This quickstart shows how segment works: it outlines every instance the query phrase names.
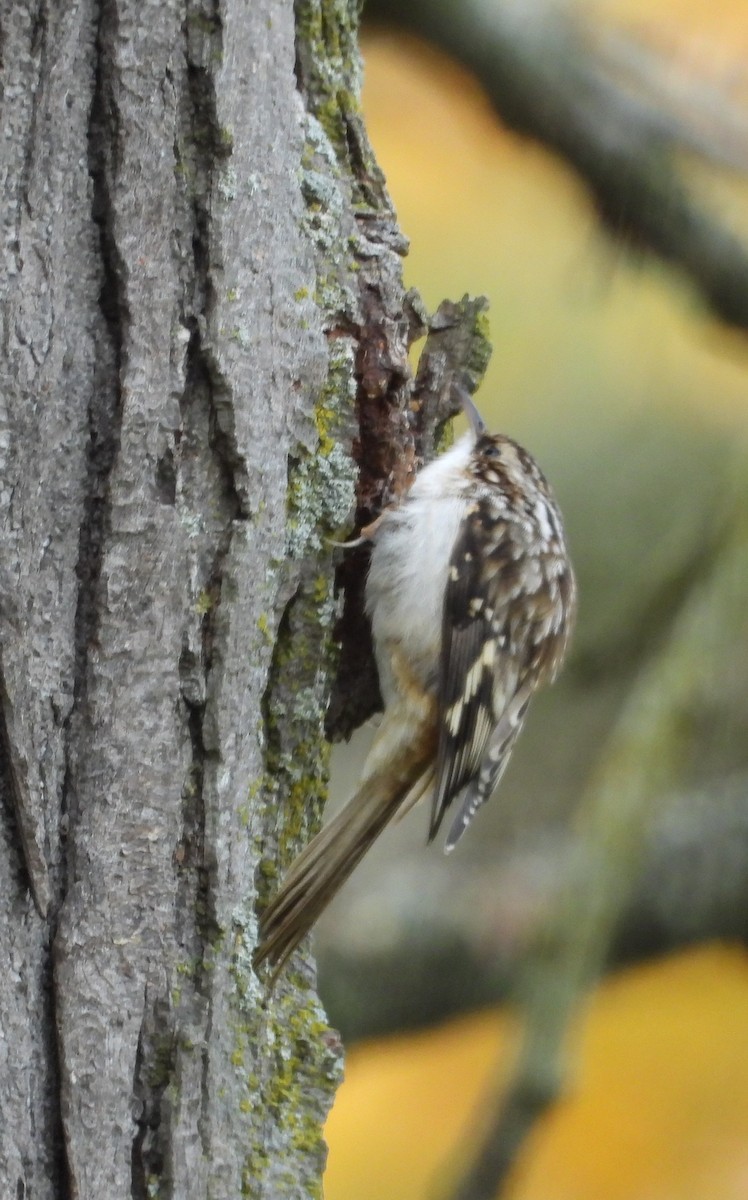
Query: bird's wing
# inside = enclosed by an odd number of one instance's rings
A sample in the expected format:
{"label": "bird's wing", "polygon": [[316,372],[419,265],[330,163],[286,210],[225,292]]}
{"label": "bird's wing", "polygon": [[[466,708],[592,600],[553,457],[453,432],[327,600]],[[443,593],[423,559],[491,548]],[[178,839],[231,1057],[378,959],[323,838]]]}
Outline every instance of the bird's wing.
{"label": "bird's wing", "polygon": [[[429,839],[434,837],[452,800],[478,775],[496,727],[518,688],[518,669],[510,653],[508,622],[513,591],[504,577],[516,570],[508,534],[504,537],[490,505],[478,502],[469,510],[453,549],[444,601],[440,671],[438,686],[439,740]],[[490,560],[485,554],[487,520],[492,522]]]}
{"label": "bird's wing", "polygon": [[444,846],[445,854],[450,852],[468,827],[477,811],[490,797],[498,785],[511,755],[514,745],[521,730],[529,701],[529,694],[523,698],[522,693],[517,693],[493,732],[478,772],[464,787],[458,798],[457,813],[450,827]]}

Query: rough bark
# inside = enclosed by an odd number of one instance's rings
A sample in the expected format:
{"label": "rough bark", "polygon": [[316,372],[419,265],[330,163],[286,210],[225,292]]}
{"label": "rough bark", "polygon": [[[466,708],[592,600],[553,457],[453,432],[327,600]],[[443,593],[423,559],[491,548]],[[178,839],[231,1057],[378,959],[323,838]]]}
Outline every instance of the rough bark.
{"label": "rough bark", "polygon": [[256,929],[255,905],[317,819],[327,777],[322,738],[333,659],[333,552],[324,539],[352,522],[355,490],[352,403],[359,380],[362,433],[354,448],[360,462],[375,441],[387,470],[366,482],[365,509],[393,487],[392,466],[414,438],[406,411],[413,307],[402,295],[399,260],[403,245],[358,116],[357,11],[344,0],[244,0],[92,1],[61,5],[4,0],[0,9],[3,139],[0,149],[5,274],[0,296],[0,643],[0,952],[7,966],[0,979],[0,1187],[16,1197],[300,1197],[318,1193],[324,1154],[320,1128],[339,1074],[339,1047],[318,1004],[306,960],[270,994],[249,968]]}

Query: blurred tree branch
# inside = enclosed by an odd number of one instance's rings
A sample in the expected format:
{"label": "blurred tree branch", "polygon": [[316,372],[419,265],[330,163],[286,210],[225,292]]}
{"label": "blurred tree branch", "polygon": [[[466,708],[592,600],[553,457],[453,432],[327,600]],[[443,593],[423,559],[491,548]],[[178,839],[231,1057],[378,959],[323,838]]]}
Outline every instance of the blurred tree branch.
{"label": "blurred tree branch", "polygon": [[[318,939],[318,954],[326,1006],[333,1026],[340,1029],[345,1043],[446,1019],[463,1010],[494,1004],[511,993],[523,954],[539,928],[545,926],[571,882],[570,876],[576,860],[572,838],[562,831],[538,844],[504,847],[483,869],[468,871],[458,893],[451,877],[409,857],[392,863],[375,895],[359,896]],[[703,788],[651,799],[652,818],[644,832],[641,866],[612,930],[604,965],[606,972],[687,946],[717,940],[748,940],[748,771],[738,771]],[[362,943],[360,928],[371,928],[377,919],[388,934],[373,946],[370,938]]]}
{"label": "blurred tree branch", "polygon": [[411,0],[404,6],[393,0],[367,0],[367,16],[408,29],[454,56],[477,76],[505,125],[520,133],[536,139],[563,158],[586,183],[601,219],[611,235],[678,267],[698,290],[714,313],[729,325],[748,329],[748,249],[704,204],[689,185],[677,157],[679,151],[692,151],[712,162],[744,170],[748,164],[748,135],[745,115],[732,104],[725,93],[673,69],[666,59],[621,32],[583,24],[568,3],[550,3],[546,0]]}

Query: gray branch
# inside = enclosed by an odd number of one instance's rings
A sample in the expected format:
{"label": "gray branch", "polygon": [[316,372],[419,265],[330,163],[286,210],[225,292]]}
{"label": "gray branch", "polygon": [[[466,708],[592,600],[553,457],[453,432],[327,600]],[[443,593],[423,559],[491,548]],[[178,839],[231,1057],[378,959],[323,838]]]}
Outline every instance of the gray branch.
{"label": "gray branch", "polygon": [[511,128],[544,144],[572,167],[586,184],[600,217],[610,234],[679,268],[722,321],[740,328],[748,328],[748,248],[706,205],[688,182],[676,155],[683,149],[693,150],[713,161],[747,169],[748,141],[745,116],[712,89],[682,81],[680,88],[665,84],[663,64],[629,39],[585,29],[566,4],[550,4],[545,0],[414,0],[405,5],[392,0],[368,0],[367,13],[373,18],[401,25],[429,40],[465,64],[481,81],[500,118]]}

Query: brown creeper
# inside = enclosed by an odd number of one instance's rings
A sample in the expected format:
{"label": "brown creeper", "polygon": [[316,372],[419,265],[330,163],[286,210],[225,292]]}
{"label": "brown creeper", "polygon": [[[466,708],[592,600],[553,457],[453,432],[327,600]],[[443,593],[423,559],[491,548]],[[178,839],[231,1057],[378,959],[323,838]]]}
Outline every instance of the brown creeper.
{"label": "brown creeper", "polygon": [[366,594],[385,712],[355,795],[295,859],[280,890],[260,917],[260,942],[254,962],[270,959],[280,968],[389,821],[428,795],[431,805],[429,840],[434,838],[450,805],[456,809],[444,848],[450,851],[498,784],[523,723],[529,701],[537,687],[554,679],[563,658],[575,612],[575,585],[559,511],[546,481],[532,457],[508,437],[488,434],[467,393],[463,399],[473,430],[420,472],[401,504],[387,509],[367,533],[373,544]]}

